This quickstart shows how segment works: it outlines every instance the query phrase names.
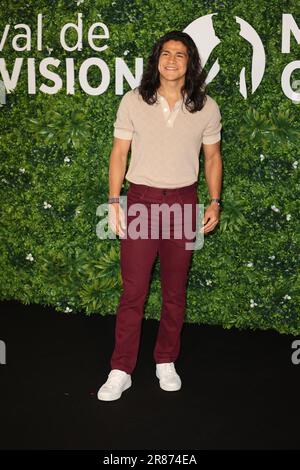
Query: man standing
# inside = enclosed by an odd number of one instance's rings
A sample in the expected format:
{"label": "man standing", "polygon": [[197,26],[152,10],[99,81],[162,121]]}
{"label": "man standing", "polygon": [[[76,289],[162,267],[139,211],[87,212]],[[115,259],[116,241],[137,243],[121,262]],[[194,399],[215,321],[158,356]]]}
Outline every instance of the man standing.
{"label": "man standing", "polygon": [[[182,208],[187,204],[192,205],[192,217],[190,222],[194,231],[198,199],[197,188],[199,165],[199,152],[203,143],[205,174],[210,196],[210,203],[205,212],[201,230],[204,234],[214,229],[219,222],[220,198],[222,174],[222,159],[220,151],[221,130],[222,126],[220,110],[215,100],[206,94],[205,83],[206,73],[202,68],[197,47],[189,35],[179,31],[171,31],[163,36],[155,43],[139,87],[125,93],[120,103],[115,123],[113,148],[110,156],[109,179],[109,215],[110,225],[121,238],[121,268],[123,289],[116,315],[115,345],[111,360],[111,370],[106,381],[98,390],[98,399],[109,401],[119,399],[123,391],[131,386],[131,376],[136,364],[145,299],[149,288],[151,269],[158,253],[159,255],[163,304],[154,354],[156,373],[161,389],[169,392],[181,389],[181,381],[174,364],[180,351],[180,336],[185,314],[186,300],[186,281],[193,251],[186,249],[186,231],[180,239],[173,235],[178,225],[175,219],[170,223],[171,235],[165,239],[160,219],[148,215],[153,204],[166,204],[170,206],[176,203]],[[150,238],[124,237],[124,214],[119,198],[124,175],[130,183],[127,195],[127,209],[137,202],[149,210],[144,219],[152,230]],[[131,144],[131,156],[129,168],[125,176],[127,159]],[[132,218],[128,215],[128,226]]]}

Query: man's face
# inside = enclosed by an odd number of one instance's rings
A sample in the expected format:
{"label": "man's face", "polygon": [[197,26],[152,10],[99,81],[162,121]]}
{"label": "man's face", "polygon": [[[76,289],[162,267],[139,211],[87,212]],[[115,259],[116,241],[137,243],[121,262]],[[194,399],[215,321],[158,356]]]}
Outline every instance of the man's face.
{"label": "man's face", "polygon": [[188,57],[188,52],[187,48],[181,41],[173,40],[169,40],[163,44],[159,59],[158,68],[161,77],[162,77],[166,80],[177,80],[184,77],[187,69]]}

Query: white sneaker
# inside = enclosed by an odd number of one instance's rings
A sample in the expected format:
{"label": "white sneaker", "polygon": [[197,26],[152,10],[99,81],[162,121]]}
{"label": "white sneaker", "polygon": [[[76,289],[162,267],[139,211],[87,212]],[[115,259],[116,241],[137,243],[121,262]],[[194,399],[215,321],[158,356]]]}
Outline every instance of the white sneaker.
{"label": "white sneaker", "polygon": [[98,392],[97,396],[99,400],[110,401],[116,400],[120,398],[122,394],[122,392],[129,388],[132,384],[131,375],[126,373],[127,372],[117,369],[112,369],[108,376],[107,380],[100,388]]}
{"label": "white sneaker", "polygon": [[175,367],[173,362],[167,363],[156,364],[156,376],[159,380],[160,388],[166,391],[178,391],[181,387],[181,380],[179,376],[176,372]]}

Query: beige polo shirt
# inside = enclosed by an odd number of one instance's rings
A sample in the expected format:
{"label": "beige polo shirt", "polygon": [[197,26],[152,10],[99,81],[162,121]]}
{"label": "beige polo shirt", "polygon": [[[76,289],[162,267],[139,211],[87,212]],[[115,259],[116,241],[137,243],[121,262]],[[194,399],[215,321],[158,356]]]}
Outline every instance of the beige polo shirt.
{"label": "beige polo shirt", "polygon": [[125,93],[120,102],[114,124],[114,136],[121,139],[131,140],[131,156],[128,169],[125,178],[130,182],[164,188],[174,188],[187,186],[198,180],[199,164],[199,155],[202,143],[207,144],[212,144],[221,140],[221,115],[218,105],[214,99],[208,95],[203,108],[195,113],[190,113],[185,107],[182,99],[178,100],[172,110],[170,110],[167,100],[158,93],[158,102],[152,105],[146,104],[136,88]]}

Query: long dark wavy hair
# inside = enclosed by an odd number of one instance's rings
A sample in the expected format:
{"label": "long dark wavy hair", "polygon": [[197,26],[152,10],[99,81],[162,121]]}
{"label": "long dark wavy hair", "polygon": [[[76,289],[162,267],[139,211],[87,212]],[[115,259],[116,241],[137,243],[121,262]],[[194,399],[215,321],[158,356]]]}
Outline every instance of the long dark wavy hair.
{"label": "long dark wavy hair", "polygon": [[[143,99],[147,103],[151,105],[157,102],[157,90],[160,85],[160,80],[158,66],[160,54],[164,43],[171,40],[181,41],[187,47],[188,55],[187,69],[185,77],[185,82],[181,90],[181,94],[186,107],[189,112],[193,113],[202,109],[206,100],[206,86],[205,81],[207,74],[202,67],[198,50],[192,38],[186,33],[177,30],[173,30],[160,37],[154,45],[150,56],[142,77],[140,84],[137,88]],[[186,100],[183,99],[186,92]]]}

